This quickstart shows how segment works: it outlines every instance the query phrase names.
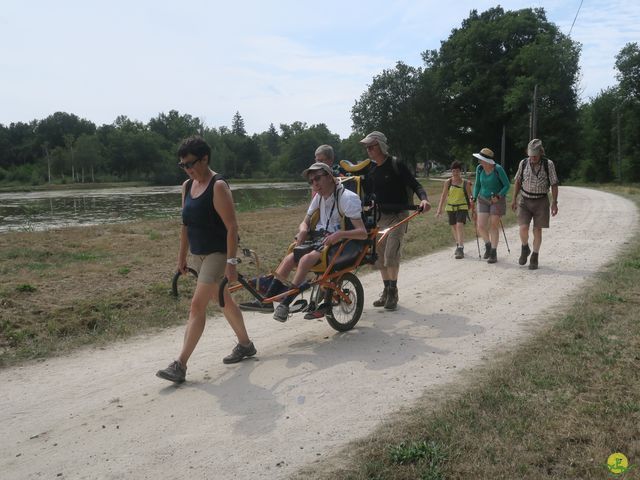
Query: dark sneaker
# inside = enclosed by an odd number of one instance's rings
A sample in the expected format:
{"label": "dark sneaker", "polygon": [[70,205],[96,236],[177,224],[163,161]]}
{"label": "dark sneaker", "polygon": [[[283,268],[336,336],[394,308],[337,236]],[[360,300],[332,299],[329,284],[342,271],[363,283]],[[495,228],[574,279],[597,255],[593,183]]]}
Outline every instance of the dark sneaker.
{"label": "dark sneaker", "polygon": [[384,287],[379,299],[373,302],[373,306],[376,307],[381,307],[385,306],[387,300],[388,294],[388,287]]}
{"label": "dark sneaker", "polygon": [[386,302],[383,307],[387,310],[396,310],[398,301],[398,291],[397,287],[389,287]]}
{"label": "dark sneaker", "polygon": [[313,310],[309,312],[304,316],[305,320],[312,320],[315,318],[320,318],[324,317],[325,311],[325,309],[321,307],[318,308]]}
{"label": "dark sneaker", "polygon": [[156,373],[157,377],[173,382],[177,383],[181,383],[185,381],[186,375],[186,367],[176,360],[170,364],[167,368],[160,370]]}
{"label": "dark sneaker", "polygon": [[266,303],[260,302],[257,300],[250,302],[240,303],[239,308],[244,311],[254,311],[264,313],[274,313],[274,308],[272,303]]}
{"label": "dark sneaker", "polygon": [[487,263],[488,263],[492,264],[497,262],[497,249],[493,248],[492,247],[490,254],[489,259],[488,257]]}
{"label": "dark sneaker", "polygon": [[531,252],[530,248],[528,244],[521,246],[521,254],[518,260],[519,265],[524,265],[527,263],[527,259]]}
{"label": "dark sneaker", "polygon": [[455,251],[454,257],[457,259],[461,259],[464,258],[464,252],[462,247],[457,247]]}
{"label": "dark sneaker", "polygon": [[486,243],[485,244],[485,251],[483,257],[483,259],[489,259],[491,254],[491,244],[492,243],[488,242]]}
{"label": "dark sneaker", "polygon": [[536,252],[532,252],[531,255],[529,262],[529,269],[532,270],[538,269],[538,253]]}
{"label": "dark sneaker", "polygon": [[281,303],[278,306],[275,310],[273,318],[278,321],[281,322],[286,322],[288,318],[289,310],[289,306]]}
{"label": "dark sneaker", "polygon": [[245,358],[254,356],[257,352],[253,343],[252,342],[247,346],[243,346],[238,343],[233,349],[230,355],[223,358],[223,364],[230,364],[239,362]]}

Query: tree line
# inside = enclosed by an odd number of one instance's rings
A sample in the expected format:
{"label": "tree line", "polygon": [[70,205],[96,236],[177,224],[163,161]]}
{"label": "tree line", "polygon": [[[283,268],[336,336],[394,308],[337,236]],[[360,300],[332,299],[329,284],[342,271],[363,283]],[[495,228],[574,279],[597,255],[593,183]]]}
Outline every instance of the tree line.
{"label": "tree line", "polygon": [[176,167],[175,150],[182,139],[197,132],[212,145],[212,167],[232,178],[293,178],[312,161],[315,148],[324,142],[335,147],[337,157],[358,161],[366,155],[357,141],[370,131],[379,130],[387,135],[392,151],[411,166],[434,160],[446,165],[455,158],[472,168],[471,153],[489,146],[510,173],[514,172],[530,137],[542,138],[549,156],[556,162],[561,179],[580,179],[588,181],[640,180],[640,91],[640,50],[637,43],[629,43],[616,55],[617,83],[583,104],[579,105],[580,73],[578,64],[581,46],[547,20],[544,9],[524,9],[508,12],[497,6],[479,14],[475,9],[436,49],[422,52],[424,66],[414,67],[401,62],[377,75],[352,108],[353,134],[343,140],[324,124],[311,125],[301,122],[271,126],[263,133],[248,135],[241,115],[237,111],[228,127],[209,128],[199,118],[173,110],[160,114],[145,124],[120,115],[112,124],[98,126],[71,113],[57,112],[42,120],[0,126],[0,183],[28,184],[134,180],[173,185],[184,177]]}

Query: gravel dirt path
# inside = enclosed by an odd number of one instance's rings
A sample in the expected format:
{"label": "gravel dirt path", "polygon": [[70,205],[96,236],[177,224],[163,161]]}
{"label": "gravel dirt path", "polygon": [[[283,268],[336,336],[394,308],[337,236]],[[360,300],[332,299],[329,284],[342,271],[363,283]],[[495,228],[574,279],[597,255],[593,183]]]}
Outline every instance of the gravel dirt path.
{"label": "gravel dirt path", "polygon": [[615,195],[582,188],[560,188],[560,212],[544,235],[539,271],[518,266],[519,242],[516,227],[506,230],[512,254],[507,254],[503,238],[498,248],[499,262],[494,266],[478,260],[475,238],[467,240],[465,260],[453,260],[453,248],[403,263],[399,283],[400,307],[395,313],[372,308],[371,303],[379,293],[381,282],[376,274],[361,275],[366,297],[364,314],[354,330],[340,334],[331,329],[325,321],[305,320],[298,314],[282,325],[266,315],[247,314],[247,326],[258,349],[258,357],[230,367],[220,362],[234,345],[234,337],[223,318],[211,318],[189,366],[188,381],[178,388],[153,376],[156,370],[164,367],[176,356],[182,339],[183,328],[171,329],[104,348],[83,350],[71,355],[0,371],[0,476],[4,479],[66,478],[71,479],[278,479],[293,474],[299,467],[327,457],[349,441],[364,436],[399,408],[408,406],[426,390],[463,381],[459,372],[481,364],[539,329],[549,314],[560,311],[568,296],[579,292],[585,281],[606,264],[638,229],[638,212],[633,203]]}

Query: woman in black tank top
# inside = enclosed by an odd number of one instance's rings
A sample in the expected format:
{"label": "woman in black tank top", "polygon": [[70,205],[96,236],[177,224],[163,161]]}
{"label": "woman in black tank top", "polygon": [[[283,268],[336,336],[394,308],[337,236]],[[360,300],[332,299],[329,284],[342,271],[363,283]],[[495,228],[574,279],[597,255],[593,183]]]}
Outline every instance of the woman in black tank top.
{"label": "woman in black tank top", "polygon": [[[210,299],[216,299],[220,281],[226,276],[231,284],[237,280],[237,269],[238,227],[232,195],[228,185],[223,177],[210,169],[209,162],[211,151],[210,146],[198,136],[185,139],[178,152],[181,166],[190,178],[182,186],[182,215],[183,223],[181,227],[177,269],[183,274],[187,274],[187,252],[191,251],[193,261],[199,270],[198,281],[192,300],[182,349],[177,359],[166,368],[158,371],[156,376],[177,383],[184,382],[186,375],[187,363],[203,332],[206,319],[206,309]],[[224,294],[225,304],[223,313],[237,337],[238,343],[230,355],[223,359],[223,363],[235,363],[256,354],[256,350],[247,333],[242,313],[226,289]]]}

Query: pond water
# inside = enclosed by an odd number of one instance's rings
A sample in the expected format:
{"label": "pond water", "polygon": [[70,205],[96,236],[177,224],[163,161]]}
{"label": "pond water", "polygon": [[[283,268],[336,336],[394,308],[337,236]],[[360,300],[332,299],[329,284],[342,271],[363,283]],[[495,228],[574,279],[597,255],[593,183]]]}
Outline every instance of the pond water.
{"label": "pond water", "polygon": [[[0,193],[0,233],[14,230],[32,231],[81,225],[89,225],[124,222],[145,218],[164,218],[180,216],[180,186],[168,187],[143,187],[53,191]],[[309,199],[309,186],[305,183],[256,183],[231,185],[237,210],[244,211],[262,208],[294,205]]]}

